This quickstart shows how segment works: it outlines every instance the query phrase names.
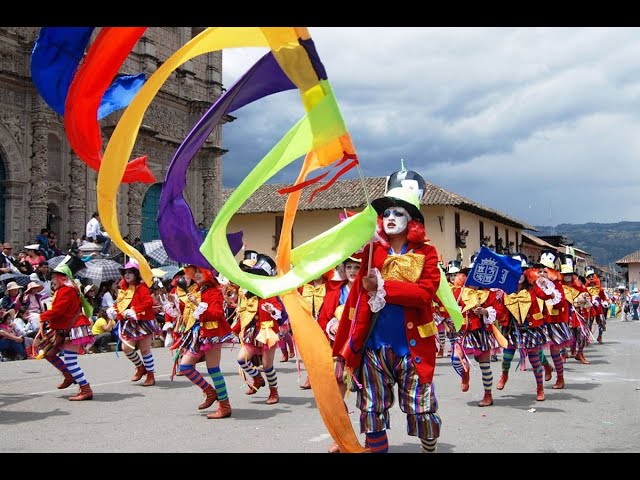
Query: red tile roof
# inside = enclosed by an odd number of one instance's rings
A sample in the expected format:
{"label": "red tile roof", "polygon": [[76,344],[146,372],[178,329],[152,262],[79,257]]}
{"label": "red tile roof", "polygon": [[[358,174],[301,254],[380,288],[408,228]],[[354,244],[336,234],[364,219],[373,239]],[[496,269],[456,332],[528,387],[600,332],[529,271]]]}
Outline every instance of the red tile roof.
{"label": "red tile roof", "polygon": [[[359,179],[337,180],[328,190],[317,193],[314,198],[312,203],[308,203],[309,196],[315,188],[322,187],[323,181],[303,189],[298,210],[306,211],[319,210],[362,209],[366,204],[363,182]],[[496,210],[485,206],[444,189],[434,184],[427,182],[426,192],[421,200],[421,205],[430,206],[450,206],[518,228],[537,231],[535,227]],[[286,184],[263,184],[239,209],[238,214],[277,213],[283,212],[287,196],[278,193],[279,189],[290,186]],[[383,196],[385,191],[386,177],[365,177],[364,182],[370,201]],[[225,203],[234,189],[222,189],[222,199]]]}

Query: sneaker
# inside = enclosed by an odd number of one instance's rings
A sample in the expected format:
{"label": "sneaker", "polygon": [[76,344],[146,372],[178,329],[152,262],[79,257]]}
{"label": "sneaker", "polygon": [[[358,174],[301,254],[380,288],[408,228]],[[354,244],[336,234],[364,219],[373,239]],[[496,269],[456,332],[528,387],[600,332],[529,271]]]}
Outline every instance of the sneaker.
{"label": "sneaker", "polygon": [[490,360],[492,362],[497,362],[499,361],[497,357],[497,355],[491,355]]}

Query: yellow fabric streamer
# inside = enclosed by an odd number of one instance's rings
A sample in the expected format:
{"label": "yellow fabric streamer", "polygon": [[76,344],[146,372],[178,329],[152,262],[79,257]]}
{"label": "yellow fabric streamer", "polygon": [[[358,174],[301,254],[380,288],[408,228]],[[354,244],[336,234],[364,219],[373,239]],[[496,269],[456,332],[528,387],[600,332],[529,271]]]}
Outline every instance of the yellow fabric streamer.
{"label": "yellow fabric streamer", "polygon": [[[124,254],[136,259],[139,263],[141,276],[147,285],[151,287],[153,280],[150,266],[143,254],[123,240],[119,227],[117,212],[117,198],[118,188],[121,182],[146,110],[162,86],[175,69],[196,56],[226,48],[267,46],[269,45],[260,27],[212,27],[205,30],[186,44],[167,59],[145,83],[126,109],[117,125],[105,150],[98,175],[97,188],[97,203],[103,227],[109,234],[112,241]],[[268,27],[274,30],[292,30],[288,27]]]}

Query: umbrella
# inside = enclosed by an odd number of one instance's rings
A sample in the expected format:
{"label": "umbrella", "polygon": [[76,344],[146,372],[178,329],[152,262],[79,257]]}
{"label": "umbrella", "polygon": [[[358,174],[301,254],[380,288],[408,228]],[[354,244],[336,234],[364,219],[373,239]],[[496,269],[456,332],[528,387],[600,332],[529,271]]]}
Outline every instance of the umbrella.
{"label": "umbrella", "polygon": [[172,265],[170,264],[178,265],[178,263],[170,258],[167,253],[163,245],[162,241],[158,239],[143,243],[144,248],[146,256],[153,260],[161,265]]}
{"label": "umbrella", "polygon": [[120,279],[122,276],[120,270],[124,267],[120,264],[110,259],[96,259],[86,262],[85,267],[77,273],[77,277],[90,280],[95,285],[100,285],[103,281]]}
{"label": "umbrella", "polygon": [[59,265],[66,257],[66,255],[61,255],[50,258],[47,262],[51,270],[52,269],[53,269]]}
{"label": "umbrella", "polygon": [[11,272],[0,275],[0,292],[3,293],[6,289],[6,284],[11,281],[15,281],[19,285],[22,287],[26,287],[31,280],[29,275],[25,275],[20,273]]}

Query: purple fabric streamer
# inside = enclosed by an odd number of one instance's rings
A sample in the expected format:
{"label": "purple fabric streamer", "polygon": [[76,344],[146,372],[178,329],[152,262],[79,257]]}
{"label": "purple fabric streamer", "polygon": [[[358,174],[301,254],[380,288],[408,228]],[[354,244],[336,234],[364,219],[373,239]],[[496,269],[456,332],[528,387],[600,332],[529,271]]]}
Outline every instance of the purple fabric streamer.
{"label": "purple fabric streamer", "polygon": [[[188,166],[211,133],[226,114],[238,109],[256,100],[278,92],[297,88],[281,69],[271,52],[267,52],[246,74],[212,105],[189,133],[177,150],[168,168],[161,194],[157,220],[161,239],[169,257],[181,262],[209,268],[213,267],[199,250],[203,239],[192,212],[183,195],[186,184],[186,177]],[[238,253],[242,247],[241,232],[226,235],[233,255]],[[238,244],[238,233],[240,233],[240,241]]]}

